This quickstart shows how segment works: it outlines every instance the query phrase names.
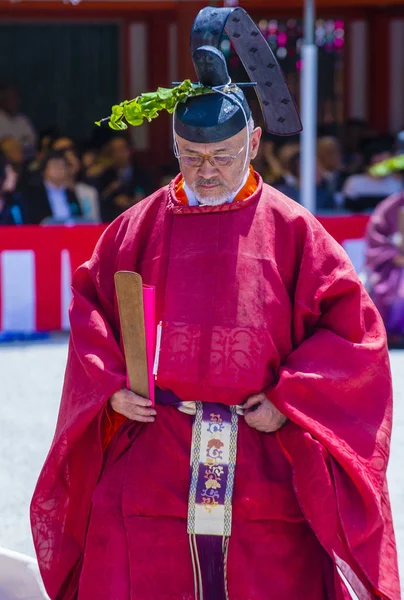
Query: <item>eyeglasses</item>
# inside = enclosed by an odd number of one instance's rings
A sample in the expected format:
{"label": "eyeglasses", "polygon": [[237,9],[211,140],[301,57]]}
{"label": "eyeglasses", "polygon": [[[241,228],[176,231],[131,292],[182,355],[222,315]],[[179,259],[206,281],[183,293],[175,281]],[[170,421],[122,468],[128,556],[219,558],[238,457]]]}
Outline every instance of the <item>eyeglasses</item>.
{"label": "eyeglasses", "polygon": [[182,162],[182,164],[189,167],[198,168],[202,167],[202,166],[206,160],[209,162],[212,167],[217,168],[226,167],[231,166],[233,162],[242,152],[246,146],[246,143],[240,150],[237,154],[233,155],[199,155],[197,154],[193,155],[185,154],[181,155],[174,150],[174,154],[176,158]]}

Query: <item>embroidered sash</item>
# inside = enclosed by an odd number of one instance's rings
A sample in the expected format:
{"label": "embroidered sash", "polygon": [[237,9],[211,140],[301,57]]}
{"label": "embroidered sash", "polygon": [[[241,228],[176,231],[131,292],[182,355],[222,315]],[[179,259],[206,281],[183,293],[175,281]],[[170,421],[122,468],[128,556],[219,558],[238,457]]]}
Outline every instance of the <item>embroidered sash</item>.
{"label": "embroidered sash", "polygon": [[188,533],[224,536],[229,536],[231,532],[232,503],[237,442],[238,416],[234,407],[227,407],[223,405],[198,402],[193,429],[191,464],[191,479],[188,514]]}
{"label": "embroidered sash", "polygon": [[232,520],[232,501],[237,448],[238,416],[236,407],[229,407],[219,404],[197,402],[193,428],[191,458],[191,479],[188,512],[188,531],[194,571],[195,591],[196,600],[224,600],[228,599],[226,581],[227,552]]}
{"label": "embroidered sash", "polygon": [[192,401],[182,402],[171,390],[162,390],[156,386],[156,403],[170,405],[181,411],[194,416],[191,453],[191,477],[188,512],[188,531],[194,575],[195,600],[228,600],[226,580],[227,572],[227,557],[232,521],[232,502],[237,448],[238,416],[245,414],[241,406],[227,406],[217,403],[205,403]]}

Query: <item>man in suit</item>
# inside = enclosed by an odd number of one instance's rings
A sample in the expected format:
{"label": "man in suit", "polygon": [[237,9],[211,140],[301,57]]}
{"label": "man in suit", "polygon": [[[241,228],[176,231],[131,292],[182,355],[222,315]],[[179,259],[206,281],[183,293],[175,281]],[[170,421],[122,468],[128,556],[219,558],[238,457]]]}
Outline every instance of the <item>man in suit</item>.
{"label": "man in suit", "polygon": [[52,222],[67,223],[81,216],[81,209],[77,198],[75,192],[68,188],[69,174],[69,166],[66,158],[63,152],[55,151],[51,151],[47,156],[44,161],[42,169],[42,181],[39,185],[29,186],[24,190],[24,195],[26,206],[26,217],[25,222],[31,224],[39,224],[46,220],[52,220]]}

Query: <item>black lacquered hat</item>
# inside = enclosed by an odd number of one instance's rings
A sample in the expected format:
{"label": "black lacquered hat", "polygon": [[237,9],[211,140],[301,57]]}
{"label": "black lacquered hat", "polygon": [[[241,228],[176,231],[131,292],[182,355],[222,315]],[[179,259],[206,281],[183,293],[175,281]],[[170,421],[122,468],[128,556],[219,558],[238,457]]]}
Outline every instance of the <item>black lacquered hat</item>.
{"label": "black lacquered hat", "polygon": [[[179,103],[175,112],[174,127],[179,136],[192,142],[207,143],[218,142],[233,136],[243,129],[252,114],[243,92],[242,87],[254,85],[263,116],[266,130],[271,133],[285,136],[298,134],[302,128],[299,115],[280,67],[271,49],[255,24],[243,8],[222,8],[206,7],[199,12],[193,25],[190,44],[193,61],[199,84],[207,88],[211,88],[211,93],[188,98],[185,102]],[[218,48],[225,32],[228,36],[252,81],[232,84],[228,73],[225,58]]]}
{"label": "black lacquered hat", "polygon": [[174,118],[174,127],[177,134],[186,140],[198,143],[211,143],[218,142],[231,137],[246,127],[247,123],[251,116],[250,108],[240,87],[232,84],[228,73],[225,59],[222,53],[212,46],[202,46],[193,53],[193,60],[199,83],[208,88],[212,88],[211,93],[189,98],[186,102],[178,104]]}

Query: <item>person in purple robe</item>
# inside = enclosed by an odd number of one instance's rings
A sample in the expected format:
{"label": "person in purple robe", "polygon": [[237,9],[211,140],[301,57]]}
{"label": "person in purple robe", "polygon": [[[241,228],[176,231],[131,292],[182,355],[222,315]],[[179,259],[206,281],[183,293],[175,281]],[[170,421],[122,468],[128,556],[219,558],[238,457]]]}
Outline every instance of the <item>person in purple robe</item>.
{"label": "person in purple robe", "polygon": [[370,294],[383,319],[389,337],[391,342],[404,342],[404,191],[400,193],[392,195],[378,205],[370,219],[367,231],[367,245],[366,264],[369,280]]}

